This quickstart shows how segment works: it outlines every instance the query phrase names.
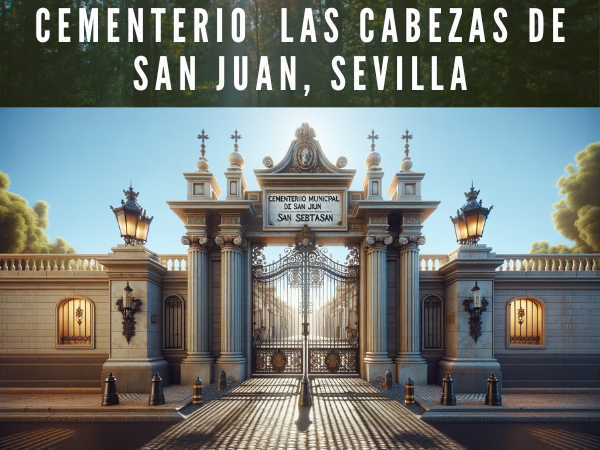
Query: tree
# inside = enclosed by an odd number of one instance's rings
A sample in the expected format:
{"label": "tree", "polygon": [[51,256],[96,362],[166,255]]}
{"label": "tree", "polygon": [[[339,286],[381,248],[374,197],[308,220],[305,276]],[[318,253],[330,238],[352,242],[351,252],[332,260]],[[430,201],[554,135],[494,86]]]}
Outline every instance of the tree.
{"label": "tree", "polygon": [[44,231],[48,225],[48,213],[49,205],[43,201],[37,201],[33,208],[29,207],[27,201],[19,195],[7,191],[10,183],[9,177],[0,171],[0,237],[0,253],[75,253],[76,249],[72,247],[62,238],[57,238],[54,243],[50,242]]}
{"label": "tree", "polygon": [[589,145],[575,156],[577,168],[570,163],[565,169],[567,175],[561,177],[556,184],[560,189],[559,193],[565,197],[554,205],[553,221],[556,229],[564,236],[575,242],[571,247],[561,244],[550,247],[547,241],[536,242],[532,243],[530,253],[600,253],[600,141]]}

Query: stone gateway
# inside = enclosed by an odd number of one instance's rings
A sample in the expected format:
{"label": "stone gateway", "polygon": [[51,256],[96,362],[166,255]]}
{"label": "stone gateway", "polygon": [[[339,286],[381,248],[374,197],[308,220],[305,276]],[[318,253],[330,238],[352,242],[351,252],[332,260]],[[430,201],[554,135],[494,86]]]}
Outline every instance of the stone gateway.
{"label": "stone gateway", "polygon": [[[348,161],[343,155],[334,163],[328,160],[312,127],[305,123],[298,128],[283,158],[278,162],[264,155],[264,168],[253,170],[260,189],[248,190],[237,130],[228,168],[220,182],[210,170],[204,138],[197,170],[183,173],[188,187],[183,199],[166,202],[181,220],[182,242],[188,254],[159,255],[142,245],[117,245],[108,253],[89,255],[0,255],[0,388],[83,387],[98,390],[111,371],[118,381],[119,392],[149,392],[153,375],[158,372],[164,383],[194,384],[198,377],[207,385],[223,370],[237,382],[254,376],[302,375],[359,376],[372,382],[390,370],[395,383],[411,378],[416,385],[439,384],[450,371],[456,392],[484,392],[492,371],[502,387],[600,387],[597,341],[600,337],[600,277],[597,254],[533,255],[500,255],[484,244],[460,245],[446,254],[432,255],[421,253],[427,247],[424,232],[440,202],[421,198],[424,172],[414,171],[408,147],[412,136],[405,132],[404,157],[384,196],[382,157],[375,149],[376,134],[372,130],[370,151],[365,152],[366,175],[360,190],[350,190],[356,171],[346,168]],[[326,250],[327,246],[346,246],[348,259],[338,263]],[[278,259],[267,263],[263,249],[272,245],[286,247]],[[459,193],[464,186],[447,185]],[[122,305],[135,304],[135,312]]]}

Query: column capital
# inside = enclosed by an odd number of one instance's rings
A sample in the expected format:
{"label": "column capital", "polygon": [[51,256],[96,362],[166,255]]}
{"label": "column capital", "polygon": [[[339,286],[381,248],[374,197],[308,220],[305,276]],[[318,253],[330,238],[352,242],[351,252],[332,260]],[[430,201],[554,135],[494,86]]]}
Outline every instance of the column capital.
{"label": "column capital", "polygon": [[363,247],[369,252],[386,250],[388,245],[389,245],[393,242],[393,238],[388,234],[379,234],[375,235],[367,235],[363,241]]}
{"label": "column capital", "polygon": [[198,250],[205,250],[212,246],[213,241],[209,239],[207,235],[203,234],[204,235],[198,235],[190,236],[186,235],[182,236],[181,241],[182,245],[188,245],[189,247],[188,251],[193,249]]}
{"label": "column capital", "polygon": [[247,242],[242,236],[238,234],[239,235],[220,235],[215,238],[215,243],[220,246],[222,250],[232,249],[243,250],[247,249]]}
{"label": "column capital", "polygon": [[419,235],[400,235],[398,239],[395,244],[399,248],[401,253],[405,251],[409,251],[410,250],[415,251],[419,251],[419,245],[423,245],[427,242],[425,236]]}

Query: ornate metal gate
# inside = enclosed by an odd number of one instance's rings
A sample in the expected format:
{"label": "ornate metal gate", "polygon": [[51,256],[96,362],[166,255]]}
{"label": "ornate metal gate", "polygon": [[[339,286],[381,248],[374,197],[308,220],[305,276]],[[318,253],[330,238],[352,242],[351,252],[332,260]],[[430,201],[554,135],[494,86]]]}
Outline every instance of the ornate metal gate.
{"label": "ornate metal gate", "polygon": [[326,250],[315,245],[314,237],[306,225],[297,236],[296,245],[285,249],[285,255],[272,264],[265,264],[261,246],[256,246],[253,252],[253,318],[254,322],[252,368],[254,374],[357,374],[359,369],[358,354],[358,250],[353,248],[345,264],[339,264],[327,256]]}

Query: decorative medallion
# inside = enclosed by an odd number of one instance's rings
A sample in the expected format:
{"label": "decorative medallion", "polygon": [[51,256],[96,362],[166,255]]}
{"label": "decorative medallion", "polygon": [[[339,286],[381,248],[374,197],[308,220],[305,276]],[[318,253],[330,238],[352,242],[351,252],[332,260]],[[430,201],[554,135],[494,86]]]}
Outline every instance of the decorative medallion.
{"label": "decorative medallion", "polygon": [[337,372],[338,369],[340,364],[340,359],[339,352],[336,350],[332,350],[326,354],[325,359],[325,364],[327,368],[330,372]]}
{"label": "decorative medallion", "polygon": [[315,248],[314,236],[310,230],[309,230],[307,225],[305,224],[302,229],[297,235],[296,244],[299,250],[303,252],[308,251],[313,251]]}
{"label": "decorative medallion", "polygon": [[83,309],[80,307],[78,307],[76,311],[76,315],[78,324],[81,325],[83,321]]}
{"label": "decorative medallion", "polygon": [[264,369],[265,365],[265,360],[263,356],[260,356],[256,358],[256,367],[260,370]]}
{"label": "decorative medallion", "polygon": [[273,368],[276,372],[281,373],[285,370],[287,363],[287,358],[285,354],[282,350],[275,350],[272,355],[271,360],[271,364]]}
{"label": "decorative medallion", "polygon": [[307,146],[304,146],[297,150],[295,159],[296,165],[302,169],[307,170],[313,166],[315,162],[315,151]]}
{"label": "decorative medallion", "polygon": [[518,321],[519,325],[522,325],[524,322],[525,311],[521,306],[518,310]]}
{"label": "decorative medallion", "polygon": [[351,371],[352,370],[356,370],[356,358],[354,355],[350,355],[348,358],[348,365]]}

